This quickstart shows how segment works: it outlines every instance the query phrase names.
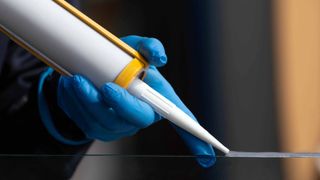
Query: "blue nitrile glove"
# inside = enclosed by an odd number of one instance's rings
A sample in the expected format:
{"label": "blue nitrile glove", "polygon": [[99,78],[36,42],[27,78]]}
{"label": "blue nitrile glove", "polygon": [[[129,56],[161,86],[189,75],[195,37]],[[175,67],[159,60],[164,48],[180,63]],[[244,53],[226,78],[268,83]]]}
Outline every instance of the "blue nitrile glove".
{"label": "blue nitrile glove", "polygon": [[[116,84],[111,82],[104,85],[98,90],[91,82],[81,75],[76,75],[72,77],[61,77],[59,82],[58,91],[58,104],[65,113],[75,122],[88,138],[109,141],[132,135],[136,133],[139,129],[145,128],[161,119],[161,118],[149,105],[133,96],[126,90]],[[121,39],[125,42],[141,53],[151,64],[144,81],[150,86],[170,100],[194,119],[197,120],[193,115],[178,97],[171,86],[159,72],[156,68],[166,64],[167,60],[164,48],[160,41],[156,39],[136,36],[128,36]],[[211,146],[179,128],[174,126],[179,134],[191,150],[196,155],[209,155],[204,157],[198,158],[198,162],[204,167],[208,167],[214,164],[215,160],[215,155]]]}

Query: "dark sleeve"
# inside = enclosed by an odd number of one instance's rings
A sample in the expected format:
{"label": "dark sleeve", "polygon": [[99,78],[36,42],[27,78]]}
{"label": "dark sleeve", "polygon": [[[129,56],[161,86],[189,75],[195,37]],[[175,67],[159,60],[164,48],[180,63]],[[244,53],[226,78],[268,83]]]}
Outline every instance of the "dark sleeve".
{"label": "dark sleeve", "polygon": [[[4,158],[0,159],[0,170],[7,173],[0,173],[0,179],[10,179],[14,178],[25,179],[39,179],[39,177],[44,177],[41,179],[67,179],[72,175],[77,165],[81,159],[81,154],[85,153],[89,147],[90,143],[77,146],[72,146],[63,144],[56,140],[48,133],[41,120],[38,112],[37,95],[38,82],[40,75],[47,67],[33,56],[23,49],[2,35],[0,35],[0,118],[1,124],[0,128],[1,154],[41,154],[68,155],[72,154],[75,156],[68,156],[57,158],[41,157],[43,158],[29,158],[29,161],[25,158],[8,159]],[[56,93],[58,74],[54,74],[53,76],[47,79],[44,85],[44,92],[55,123],[62,135],[72,139],[80,139],[85,137],[77,127],[63,112],[57,105],[56,97]],[[20,163],[26,165],[19,166]]]}

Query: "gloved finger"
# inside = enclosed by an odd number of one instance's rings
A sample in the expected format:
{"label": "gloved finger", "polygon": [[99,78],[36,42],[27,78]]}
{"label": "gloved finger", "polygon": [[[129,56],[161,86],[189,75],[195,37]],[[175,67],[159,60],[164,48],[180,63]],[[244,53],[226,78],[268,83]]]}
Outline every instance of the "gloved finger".
{"label": "gloved finger", "polygon": [[[189,148],[193,153],[194,154],[199,156],[197,159],[198,163],[202,166],[207,168],[211,166],[216,162],[215,153],[213,149],[212,146],[205,142],[192,135],[188,132],[174,125],[173,125],[177,132],[187,145]],[[197,121],[193,114],[191,112],[184,104],[176,94],[174,94],[170,97],[168,97],[173,103],[187,114],[195,121]]]}
{"label": "gloved finger", "polygon": [[160,41],[158,39],[154,38],[141,37],[139,36],[138,36],[133,35],[122,38],[123,41],[141,53],[149,62],[151,64],[157,67],[159,67],[164,66],[167,62],[167,58],[164,47]]}
{"label": "gloved finger", "polygon": [[159,115],[153,111],[153,109],[146,103],[133,96],[126,90],[119,86],[114,83],[105,83],[107,84],[103,85],[101,89],[105,102],[115,110],[117,114],[128,121],[129,122],[137,126],[137,127],[144,128],[150,125],[156,121],[160,119]]}
{"label": "gloved finger", "polygon": [[[199,156],[197,159],[198,163],[202,166],[207,168],[211,166],[215,163],[216,159],[215,157],[215,153],[211,145],[203,141],[177,126],[172,124],[177,132],[187,145],[189,148],[193,153],[194,154]],[[184,104],[177,95],[175,98],[170,98],[172,102],[176,104],[177,106],[178,107],[191,117],[193,120],[197,121],[193,114],[191,112]]]}
{"label": "gloved finger", "polygon": [[[133,135],[140,129],[136,128],[128,129],[127,131],[121,132],[110,131],[106,129],[98,122],[97,122],[95,118],[92,118],[91,114],[87,112],[87,106],[82,104],[74,91],[72,87],[72,78],[63,78],[59,80],[63,83],[59,83],[59,88],[61,88],[60,93],[66,100],[58,102],[60,107],[63,107],[66,113],[71,119],[75,121],[78,126],[85,134],[87,138],[94,139],[98,139],[104,141],[109,141],[118,139],[123,137]],[[76,120],[77,117],[71,117],[76,114],[82,117],[81,120]],[[68,102],[68,104],[64,104],[63,102]]]}
{"label": "gloved finger", "polygon": [[[62,98],[58,98],[58,104],[64,111],[69,118],[74,121],[77,125],[88,138],[95,139],[94,135],[92,134],[100,134],[105,132],[105,130],[100,128],[94,120],[90,121],[82,120],[85,119],[92,119],[88,113],[86,113],[86,107],[83,106],[82,103],[79,103],[79,99],[75,94],[73,91],[72,84],[72,78],[70,77],[61,77],[60,80],[58,88],[59,88],[58,95],[59,97],[63,97],[63,101]],[[73,115],[81,116],[83,118],[79,119]]]}
{"label": "gloved finger", "polygon": [[95,117],[94,119],[98,120],[99,123],[106,129],[110,130],[110,131],[119,133],[126,132],[133,129],[136,129],[136,127],[122,119],[118,117],[118,113],[117,115],[112,108],[107,106],[107,104],[103,101],[100,93],[90,81],[83,77],[79,75],[74,75],[71,82],[73,90],[74,90],[74,94],[76,94],[81,103],[86,106],[86,111],[90,112],[91,116]]}
{"label": "gloved finger", "polygon": [[197,155],[197,161],[201,166],[206,168],[211,166],[215,164],[216,159],[215,157],[215,153],[211,145],[201,140],[182,129],[173,124],[172,124],[179,135],[183,140],[194,155]]}
{"label": "gloved finger", "polygon": [[[191,112],[184,104],[176,94],[174,90],[169,83],[160,73],[156,68],[151,66],[148,71],[144,81],[167,98],[191,117],[196,121],[198,121],[196,119]],[[199,155],[199,158],[197,158],[197,162],[204,167],[208,167],[212,166],[215,162],[215,154],[212,148],[212,146],[206,143],[199,139],[182,129],[174,125],[173,125],[177,132],[187,145],[192,152],[196,155]]]}

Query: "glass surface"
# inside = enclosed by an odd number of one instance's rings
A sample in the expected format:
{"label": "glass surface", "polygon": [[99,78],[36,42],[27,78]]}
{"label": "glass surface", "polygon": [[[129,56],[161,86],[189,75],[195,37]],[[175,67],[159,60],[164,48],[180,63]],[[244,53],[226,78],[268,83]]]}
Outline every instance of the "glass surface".
{"label": "glass surface", "polygon": [[[305,163],[311,160],[316,163],[317,159],[301,158],[283,159],[237,158],[230,158],[218,156],[216,164],[212,167],[208,168],[202,168],[194,161],[194,157],[186,155],[175,156],[171,155],[164,156],[150,155],[125,155],[105,154],[103,155],[87,155],[83,156],[82,160],[72,179],[78,180],[91,179],[116,179],[122,180],[161,179],[204,179],[225,180],[244,179],[275,180],[288,179],[283,176],[283,170],[292,163]],[[10,179],[21,179],[22,173],[24,178],[29,180],[28,172],[32,171],[41,174],[43,170],[35,169],[40,164],[54,164],[71,157],[67,155],[52,155],[48,156],[44,155],[10,155],[0,155],[0,164],[2,175],[6,173]]]}

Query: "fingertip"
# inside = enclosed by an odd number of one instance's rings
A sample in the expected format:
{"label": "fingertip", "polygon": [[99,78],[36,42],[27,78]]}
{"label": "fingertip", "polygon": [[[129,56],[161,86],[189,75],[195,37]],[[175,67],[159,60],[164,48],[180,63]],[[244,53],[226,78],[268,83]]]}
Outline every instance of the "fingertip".
{"label": "fingertip", "polygon": [[93,84],[87,79],[83,76],[79,75],[74,75],[72,78],[72,85],[71,87],[76,96],[87,103],[91,103],[99,101],[99,93]]}
{"label": "fingertip", "polygon": [[142,40],[139,49],[139,51],[146,57],[150,64],[155,65],[153,66],[159,67],[164,66],[167,62],[167,57],[165,53],[165,50],[163,45],[158,39],[154,38],[144,38],[146,39]]}
{"label": "fingertip", "polygon": [[68,90],[68,89],[72,88],[72,84],[73,80],[72,77],[66,76],[61,76],[59,80],[59,82],[58,86],[59,92],[64,90]]}
{"label": "fingertip", "polygon": [[215,155],[215,153],[211,145],[201,140],[182,129],[174,125],[175,128],[179,134],[186,143],[189,148],[190,148],[191,152],[197,156],[197,161],[201,166],[206,168],[210,167],[215,164],[216,160]]}
{"label": "fingertip", "polygon": [[158,52],[153,52],[150,58],[149,59],[150,63],[155,66],[157,67],[161,67],[165,65],[166,65],[167,61],[167,56],[165,54],[161,54]]}
{"label": "fingertip", "polygon": [[206,145],[208,146],[204,148],[201,155],[197,155],[197,161],[202,167],[207,168],[208,168],[214,165],[216,161],[215,153],[213,149],[210,145]]}
{"label": "fingertip", "polygon": [[120,116],[125,119],[129,122],[137,127],[142,128],[148,127],[149,126],[153,123],[155,122],[156,118],[158,118],[152,108],[144,102],[141,101],[137,98],[132,95],[127,91],[121,87],[114,83],[106,83],[102,88],[102,92],[104,99],[105,103],[112,107],[119,115]]}
{"label": "fingertip", "polygon": [[63,82],[67,82],[72,81],[72,77],[68,76],[61,76],[59,80]]}
{"label": "fingertip", "polygon": [[75,75],[71,78],[73,86],[75,87],[79,87],[82,83],[82,77],[79,75]]}
{"label": "fingertip", "polygon": [[114,103],[115,102],[116,102],[119,96],[119,94],[121,90],[119,86],[114,83],[110,82],[109,82],[105,84],[104,84],[101,89],[102,90],[102,94],[104,98],[107,102],[111,102],[110,101]]}
{"label": "fingertip", "polygon": [[211,156],[207,155],[208,156],[202,156],[197,158],[197,162],[204,168],[208,168],[213,166],[214,165],[216,161],[216,157],[215,156]]}
{"label": "fingertip", "polygon": [[90,93],[89,92],[90,85],[87,80],[80,75],[74,75],[72,78],[72,85],[74,89],[77,93],[79,93],[80,96],[86,94]]}
{"label": "fingertip", "polygon": [[[68,76],[61,76],[59,79],[57,95],[58,97],[62,97],[67,96],[65,95],[69,93],[67,92],[71,90],[69,89],[72,88],[71,82],[72,84],[72,78]],[[58,98],[58,104],[60,107],[63,106],[64,103],[63,98]]]}
{"label": "fingertip", "polygon": [[161,63],[164,65],[167,63],[167,56],[165,55],[161,55],[163,56],[159,56],[161,57],[159,58]]}
{"label": "fingertip", "polygon": [[117,86],[115,83],[109,82],[107,83],[106,83],[103,85],[101,89],[102,89],[102,91],[108,94],[113,94],[118,92],[119,90],[118,84]]}

